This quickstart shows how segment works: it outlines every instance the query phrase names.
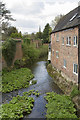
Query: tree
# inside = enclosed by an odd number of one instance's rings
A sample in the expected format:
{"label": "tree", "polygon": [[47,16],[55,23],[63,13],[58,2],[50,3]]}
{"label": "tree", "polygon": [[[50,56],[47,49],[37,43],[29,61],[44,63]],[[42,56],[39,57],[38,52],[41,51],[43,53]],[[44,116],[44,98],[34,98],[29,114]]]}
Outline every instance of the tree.
{"label": "tree", "polygon": [[43,43],[49,43],[50,39],[50,33],[52,30],[49,24],[50,23],[47,23],[43,31]]}
{"label": "tree", "polygon": [[57,15],[54,19],[54,20],[51,21],[51,26],[53,30],[54,28],[58,23],[64,15],[60,14],[61,15]]}
{"label": "tree", "polygon": [[41,32],[37,32],[36,35],[36,39],[40,39],[41,41],[42,37],[42,32],[40,31]]}
{"label": "tree", "polygon": [[3,36],[2,38],[5,39],[7,35],[7,29],[9,25],[9,20],[13,20],[14,22],[14,20],[11,15],[11,12],[8,10],[6,8],[4,3],[0,2],[0,22],[1,24],[0,29],[1,27],[0,31],[2,29],[4,31]]}

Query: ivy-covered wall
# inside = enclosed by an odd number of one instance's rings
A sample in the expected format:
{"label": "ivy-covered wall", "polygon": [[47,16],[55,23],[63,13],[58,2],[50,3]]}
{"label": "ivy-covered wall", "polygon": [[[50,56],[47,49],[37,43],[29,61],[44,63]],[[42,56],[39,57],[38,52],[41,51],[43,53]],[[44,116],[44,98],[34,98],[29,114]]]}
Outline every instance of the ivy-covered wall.
{"label": "ivy-covered wall", "polygon": [[14,40],[13,41],[11,40],[7,41],[9,42],[3,43],[2,54],[2,68],[9,66],[12,66],[14,63],[16,59],[22,59],[23,54],[22,53],[22,43],[20,39],[19,41],[17,40],[18,41]]}

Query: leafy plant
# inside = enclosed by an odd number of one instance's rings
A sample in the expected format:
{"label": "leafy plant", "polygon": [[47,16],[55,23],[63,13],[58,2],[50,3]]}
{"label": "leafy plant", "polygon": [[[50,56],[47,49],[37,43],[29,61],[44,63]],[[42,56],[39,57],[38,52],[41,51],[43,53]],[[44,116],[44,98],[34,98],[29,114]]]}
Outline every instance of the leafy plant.
{"label": "leafy plant", "polygon": [[28,95],[19,96],[19,95],[15,97],[13,97],[13,98],[10,102],[6,104],[3,104],[0,106],[1,110],[1,114],[2,112],[1,117],[3,119],[11,119],[9,118],[16,119],[23,118],[24,113],[29,114],[32,110],[34,103],[34,99],[32,97],[28,97]]}
{"label": "leafy plant", "polygon": [[45,98],[48,102],[48,104],[46,104],[47,112],[46,117],[48,118],[52,118],[59,119],[59,118],[63,119],[63,118],[67,119],[71,118],[71,119],[75,118],[76,120],[77,116],[75,115],[76,111],[76,108],[75,110],[74,106],[73,102],[72,102],[70,97],[65,95],[60,95],[53,92],[49,93],[48,92],[46,97],[45,95]]}
{"label": "leafy plant", "polygon": [[28,87],[29,86],[29,82],[34,76],[31,72],[31,70],[27,68],[20,68],[22,69],[17,69],[10,72],[4,73],[2,77],[2,92],[6,93],[7,92],[8,92],[22,88]]}

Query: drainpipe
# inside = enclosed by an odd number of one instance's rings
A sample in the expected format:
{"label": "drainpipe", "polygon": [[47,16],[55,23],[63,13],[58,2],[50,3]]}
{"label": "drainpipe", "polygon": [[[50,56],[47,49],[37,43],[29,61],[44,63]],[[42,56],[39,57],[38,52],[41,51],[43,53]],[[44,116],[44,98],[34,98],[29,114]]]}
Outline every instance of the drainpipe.
{"label": "drainpipe", "polygon": [[[80,24],[78,26],[78,90],[80,90]],[[80,2],[78,2],[78,16],[80,16]],[[80,18],[78,19],[78,23],[80,23]]]}

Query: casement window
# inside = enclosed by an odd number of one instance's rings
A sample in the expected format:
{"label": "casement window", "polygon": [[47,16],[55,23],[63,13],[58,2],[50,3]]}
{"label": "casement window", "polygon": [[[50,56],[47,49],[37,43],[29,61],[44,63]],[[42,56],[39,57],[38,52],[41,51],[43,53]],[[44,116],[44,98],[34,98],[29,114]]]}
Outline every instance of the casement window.
{"label": "casement window", "polygon": [[59,53],[60,52],[56,51],[56,58],[59,58]]}
{"label": "casement window", "polygon": [[77,36],[74,36],[74,46],[77,46]]}
{"label": "casement window", "polygon": [[53,49],[52,54],[54,57],[54,51]]}
{"label": "casement window", "polygon": [[56,40],[57,41],[59,41],[59,33],[57,33]]}
{"label": "casement window", "polygon": [[71,37],[68,36],[67,39],[67,43],[65,44],[70,46],[71,44]]}
{"label": "casement window", "polygon": [[64,45],[64,37],[62,37],[62,45]]}
{"label": "casement window", "polygon": [[73,66],[73,73],[77,75],[78,73],[78,65],[74,63]]}
{"label": "casement window", "polygon": [[63,67],[66,68],[66,60],[64,58],[63,63]]}

